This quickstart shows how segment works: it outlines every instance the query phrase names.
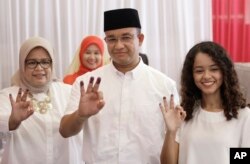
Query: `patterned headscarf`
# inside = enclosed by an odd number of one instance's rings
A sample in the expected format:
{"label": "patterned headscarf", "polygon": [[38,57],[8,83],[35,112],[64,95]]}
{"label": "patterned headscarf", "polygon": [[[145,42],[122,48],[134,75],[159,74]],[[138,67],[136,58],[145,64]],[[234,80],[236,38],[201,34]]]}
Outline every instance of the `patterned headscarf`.
{"label": "patterned headscarf", "polygon": [[[16,85],[22,88],[23,89],[30,89],[28,90],[32,93],[36,93],[47,92],[52,81],[52,79],[55,79],[54,72],[54,64],[55,66],[54,60],[55,62],[54,58],[53,49],[51,45],[48,41],[43,38],[39,37],[32,37],[23,42],[23,43],[20,49],[19,54],[19,69],[12,78],[11,83],[13,84],[11,85]],[[31,85],[24,75],[25,69],[25,61],[31,50],[32,50],[37,47],[41,47],[45,49],[48,53],[52,61],[52,76],[50,76],[51,78],[44,86],[40,87],[35,87]]]}

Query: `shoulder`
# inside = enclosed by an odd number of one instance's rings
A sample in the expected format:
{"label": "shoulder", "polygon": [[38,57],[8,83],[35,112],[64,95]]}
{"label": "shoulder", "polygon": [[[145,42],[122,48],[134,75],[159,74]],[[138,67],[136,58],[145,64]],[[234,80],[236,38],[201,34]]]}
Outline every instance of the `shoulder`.
{"label": "shoulder", "polygon": [[82,81],[80,80],[86,81],[84,80],[89,80],[89,78],[93,76],[94,77],[103,77],[108,76],[108,75],[112,70],[110,64],[107,64],[92,71],[86,72],[86,73],[82,75],[77,77],[76,80],[77,81]]}
{"label": "shoulder", "polygon": [[[244,107],[246,108],[239,109],[238,112],[238,118],[236,119],[238,124],[242,127],[246,128],[244,129],[248,131],[249,131],[250,125],[250,111],[249,107]],[[249,142],[249,138],[248,136],[248,140]],[[250,132],[249,135],[250,137]]]}
{"label": "shoulder", "polygon": [[248,107],[244,107],[246,108],[242,108],[238,110],[238,115],[236,120],[241,124],[248,124],[249,127],[250,125],[250,108]]}
{"label": "shoulder", "polygon": [[111,63],[110,63],[108,64],[107,64],[96,69],[87,73],[91,74],[100,74],[104,72],[107,72],[111,70]]}
{"label": "shoulder", "polygon": [[7,94],[7,95],[11,94],[16,93],[18,92],[19,88],[18,86],[13,86],[11,87],[5,88],[1,90],[0,89],[0,94],[3,95]]}
{"label": "shoulder", "polygon": [[170,85],[175,85],[176,83],[174,80],[167,76],[163,73],[156,69],[151,67],[152,66],[145,66],[146,71],[147,69],[147,74],[153,78],[160,82],[168,83]]}
{"label": "shoulder", "polygon": [[52,90],[55,90],[57,92],[70,92],[72,87],[71,85],[63,83],[64,82],[57,81],[56,82],[52,82],[51,85]]}
{"label": "shoulder", "polygon": [[11,87],[5,88],[1,90],[0,91],[0,101],[1,105],[8,103],[7,104],[9,103],[9,94],[11,94],[14,99],[16,98],[19,88],[18,86],[15,86]]}
{"label": "shoulder", "polygon": [[238,117],[240,118],[244,118],[248,117],[250,120],[250,108],[248,107],[244,107],[246,108],[242,108],[238,110]]}

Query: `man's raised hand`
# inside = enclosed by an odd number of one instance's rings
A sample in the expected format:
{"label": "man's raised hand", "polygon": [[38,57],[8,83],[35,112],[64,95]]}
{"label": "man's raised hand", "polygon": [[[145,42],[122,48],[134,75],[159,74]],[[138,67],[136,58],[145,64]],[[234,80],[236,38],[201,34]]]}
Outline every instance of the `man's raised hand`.
{"label": "man's raised hand", "polygon": [[98,77],[94,85],[94,77],[91,77],[88,85],[86,90],[86,92],[84,88],[84,84],[81,80],[80,85],[81,94],[78,111],[78,116],[84,119],[96,114],[102,109],[105,103],[103,99],[103,93],[100,91],[99,90],[101,79],[102,78]]}

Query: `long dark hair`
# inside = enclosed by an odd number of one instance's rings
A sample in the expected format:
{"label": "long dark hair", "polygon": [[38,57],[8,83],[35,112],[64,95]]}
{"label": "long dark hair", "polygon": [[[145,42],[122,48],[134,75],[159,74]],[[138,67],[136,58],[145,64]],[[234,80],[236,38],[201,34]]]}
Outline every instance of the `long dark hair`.
{"label": "long dark hair", "polygon": [[193,68],[194,62],[196,55],[200,52],[208,54],[217,65],[218,65],[222,72],[223,76],[223,82],[220,89],[223,108],[224,108],[224,113],[227,120],[231,120],[233,118],[237,118],[238,113],[237,111],[241,108],[246,107],[246,100],[243,96],[242,92],[240,90],[238,79],[234,66],[227,53],[225,49],[217,43],[209,41],[205,41],[207,42],[202,42],[197,44],[189,50],[186,56],[183,67],[182,71],[181,80],[181,96],[182,100],[181,104],[187,113],[186,121],[190,120],[193,116],[193,112],[194,108],[198,106],[200,102],[202,97],[200,89],[195,85],[193,77]]}

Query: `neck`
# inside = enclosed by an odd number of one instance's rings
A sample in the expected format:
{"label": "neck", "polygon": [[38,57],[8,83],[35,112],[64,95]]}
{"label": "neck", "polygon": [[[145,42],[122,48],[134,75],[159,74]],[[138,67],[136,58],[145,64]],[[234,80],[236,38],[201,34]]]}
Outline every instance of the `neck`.
{"label": "neck", "polygon": [[218,96],[219,97],[215,96],[203,96],[201,102],[201,104],[202,108],[208,111],[214,112],[218,112],[223,110],[223,107],[221,98]]}
{"label": "neck", "polygon": [[129,64],[123,65],[121,65],[113,61],[113,64],[117,70],[125,74],[125,73],[130,71],[134,69],[138,65],[140,61],[138,57],[138,61],[137,59],[136,61]]}

